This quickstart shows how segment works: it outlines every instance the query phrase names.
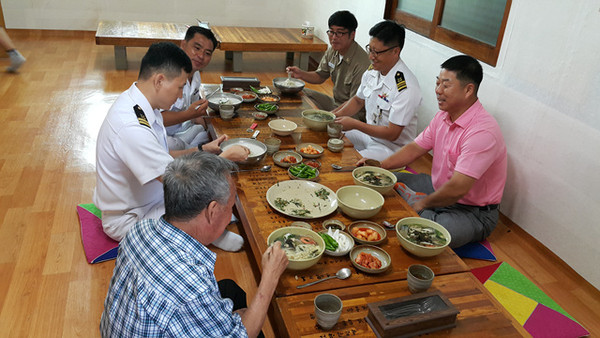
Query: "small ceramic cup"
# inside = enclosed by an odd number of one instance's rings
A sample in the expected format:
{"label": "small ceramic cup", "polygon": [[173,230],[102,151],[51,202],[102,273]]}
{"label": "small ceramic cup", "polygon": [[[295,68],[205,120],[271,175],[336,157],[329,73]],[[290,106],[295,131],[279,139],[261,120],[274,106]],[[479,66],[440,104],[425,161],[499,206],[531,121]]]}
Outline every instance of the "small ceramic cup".
{"label": "small ceramic cup", "polygon": [[338,321],[342,311],[343,305],[341,299],[335,295],[326,293],[315,296],[314,300],[316,321],[322,328],[328,330],[335,326]]}
{"label": "small ceramic cup", "polygon": [[329,137],[332,138],[338,138],[341,136],[342,132],[342,127],[343,127],[341,123],[332,122],[327,125],[327,132]]}
{"label": "small ceramic cup", "polygon": [[336,138],[332,138],[328,140],[327,146],[330,151],[335,152],[340,152],[343,150],[344,146],[344,141],[340,139]]}
{"label": "small ceramic cup", "polygon": [[409,266],[408,271],[407,279],[409,291],[414,294],[426,291],[431,285],[434,278],[434,274],[432,270],[427,266],[418,264],[413,265]]}
{"label": "small ceramic cup", "polygon": [[226,104],[222,104],[224,105],[219,105],[219,113],[222,119],[227,120],[232,119],[234,115],[235,111],[235,107],[232,105]]}
{"label": "small ceramic cup", "polygon": [[277,138],[271,137],[265,139],[263,143],[266,145],[267,149],[267,155],[271,155],[280,150],[281,140]]}

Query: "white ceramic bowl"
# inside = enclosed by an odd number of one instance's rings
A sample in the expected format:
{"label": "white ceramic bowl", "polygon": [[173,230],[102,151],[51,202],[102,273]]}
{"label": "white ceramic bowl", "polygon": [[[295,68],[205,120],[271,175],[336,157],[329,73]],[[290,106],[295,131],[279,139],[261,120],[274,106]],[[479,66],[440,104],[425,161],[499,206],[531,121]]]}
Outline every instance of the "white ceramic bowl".
{"label": "white ceramic bowl", "polygon": [[[302,112],[303,123],[310,129],[314,131],[327,131],[327,124],[333,122],[336,116],[332,113],[324,110],[309,109]],[[328,117],[328,119],[323,119],[315,118],[316,115]]]}
{"label": "white ceramic bowl", "polygon": [[271,120],[268,124],[273,133],[280,136],[287,136],[292,134],[297,128],[297,124],[291,121],[283,119],[273,119],[275,120]]}
{"label": "white ceramic bowl", "polygon": [[301,260],[289,260],[289,263],[287,269],[292,270],[302,270],[307,269],[311,267],[317,263],[322,256],[325,249],[325,244],[322,238],[315,232],[309,229],[298,227],[292,227],[290,226],[277,229],[270,234],[267,239],[267,244],[270,245],[278,238],[282,236],[287,233],[291,233],[296,235],[309,237],[315,241],[319,247],[319,252],[317,256],[313,258]]}
{"label": "white ceramic bowl", "polygon": [[[443,226],[438,223],[431,220],[419,217],[407,217],[398,221],[396,225],[396,234],[401,244],[406,250],[415,255],[421,257],[429,257],[437,255],[444,251],[444,250],[449,244],[451,240],[451,235]],[[403,228],[404,225],[408,225],[410,224],[415,224],[430,227],[441,232],[446,239],[446,244],[442,246],[431,247],[419,245],[408,240],[406,232]]]}
{"label": "white ceramic bowl", "polygon": [[[392,190],[397,181],[397,177],[391,172],[385,169],[377,167],[371,166],[365,166],[361,167],[358,167],[352,171],[352,176],[355,184],[365,186],[375,190],[382,194],[384,194]],[[390,178],[391,182],[390,184],[382,185],[378,185],[361,180],[360,181],[357,177],[369,171],[378,174],[386,176]]]}
{"label": "white ceramic bowl", "polygon": [[384,202],[384,198],[380,193],[367,187],[361,186],[352,185],[348,186],[344,186],[337,190],[336,194],[339,206],[343,213],[352,218],[359,219],[366,219],[374,216],[382,209]]}

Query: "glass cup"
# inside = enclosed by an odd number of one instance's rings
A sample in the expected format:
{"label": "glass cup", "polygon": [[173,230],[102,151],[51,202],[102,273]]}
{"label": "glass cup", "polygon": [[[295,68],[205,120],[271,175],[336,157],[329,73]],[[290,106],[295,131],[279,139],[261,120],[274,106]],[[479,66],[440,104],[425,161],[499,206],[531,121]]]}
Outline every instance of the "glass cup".
{"label": "glass cup", "polygon": [[342,311],[343,305],[341,299],[335,295],[326,293],[315,296],[314,300],[315,312],[316,320],[319,325],[324,329],[328,330],[335,326],[338,321]]}
{"label": "glass cup", "polygon": [[228,120],[232,119],[235,113],[235,109],[234,105],[226,104],[221,104],[223,105],[219,105],[219,113],[222,119],[227,120]]}
{"label": "glass cup", "polygon": [[410,265],[408,269],[407,279],[409,291],[414,294],[426,291],[431,285],[434,278],[434,274],[432,270],[427,266],[418,264]]}
{"label": "glass cup", "polygon": [[265,139],[263,143],[266,145],[267,149],[267,155],[272,155],[280,149],[281,140],[277,138],[271,137]]}
{"label": "glass cup", "polygon": [[329,137],[332,138],[340,138],[342,134],[342,131],[343,127],[341,123],[333,122],[332,122],[327,125],[327,132]]}

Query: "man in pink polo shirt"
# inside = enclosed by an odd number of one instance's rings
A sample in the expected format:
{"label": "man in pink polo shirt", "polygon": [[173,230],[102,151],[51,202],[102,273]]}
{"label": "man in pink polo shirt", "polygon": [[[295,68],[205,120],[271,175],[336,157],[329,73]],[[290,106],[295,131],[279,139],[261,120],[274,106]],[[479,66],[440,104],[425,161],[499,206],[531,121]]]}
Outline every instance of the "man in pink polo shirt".
{"label": "man in pink polo shirt", "polygon": [[398,168],[406,165],[433,149],[432,175],[396,174],[399,182],[398,191],[421,216],[438,222],[450,232],[452,239],[450,246],[454,248],[468,243],[482,240],[491,234],[498,220],[498,206],[502,197],[507,175],[507,151],[501,131],[496,121],[483,107],[477,98],[477,92],[483,76],[482,67],[476,59],[466,55],[459,55],[451,58],[444,62],[436,83],[436,94],[440,111],[436,115],[426,129],[411,143],[405,146],[382,162],[382,168]]}

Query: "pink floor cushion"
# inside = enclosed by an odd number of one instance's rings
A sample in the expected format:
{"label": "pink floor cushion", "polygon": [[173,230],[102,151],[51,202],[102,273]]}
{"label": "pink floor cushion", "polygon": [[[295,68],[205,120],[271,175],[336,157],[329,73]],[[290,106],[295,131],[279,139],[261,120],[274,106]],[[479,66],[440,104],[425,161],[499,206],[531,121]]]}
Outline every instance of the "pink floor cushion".
{"label": "pink floor cushion", "polygon": [[117,255],[119,243],[106,235],[103,230],[101,219],[101,212],[94,204],[90,203],[91,204],[79,204],[77,207],[77,212],[79,217],[81,229],[81,235],[87,262],[89,263],[97,263],[108,260],[115,259]]}

